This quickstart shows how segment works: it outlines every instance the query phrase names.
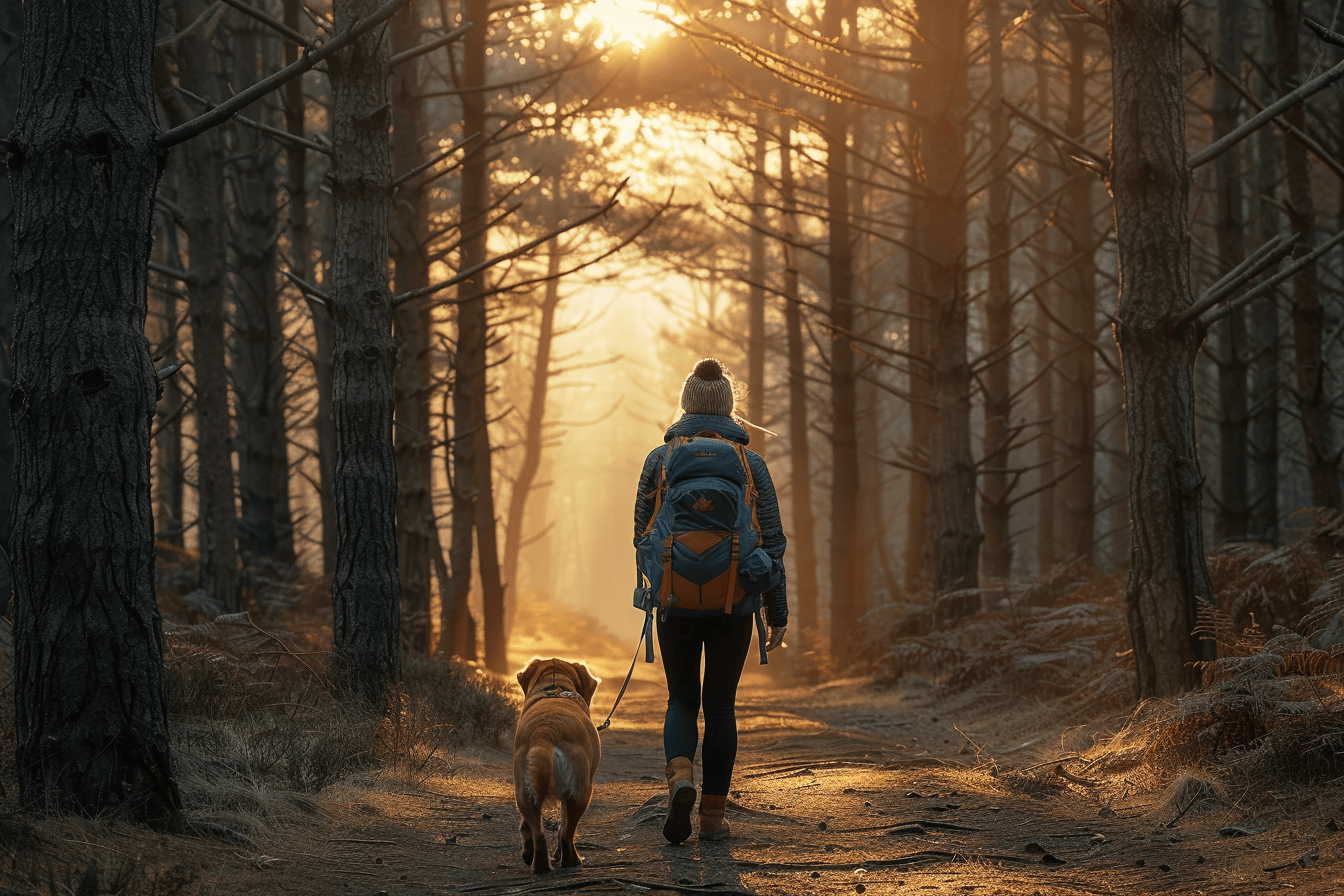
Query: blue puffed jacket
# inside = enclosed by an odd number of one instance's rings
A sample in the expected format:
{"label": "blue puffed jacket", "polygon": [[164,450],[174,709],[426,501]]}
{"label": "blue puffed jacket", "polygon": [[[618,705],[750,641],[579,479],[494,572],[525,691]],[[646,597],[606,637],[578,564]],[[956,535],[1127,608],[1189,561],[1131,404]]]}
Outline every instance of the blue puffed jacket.
{"label": "blue puffed jacket", "polygon": [[[761,546],[779,565],[781,573],[778,583],[763,595],[748,595],[734,607],[734,614],[752,614],[764,604],[767,623],[775,627],[786,626],[788,619],[787,591],[783,560],[786,544],[775,490],[765,460],[748,449],[747,459],[757,491],[757,517],[761,530]],[[634,511],[634,535],[637,539],[647,528],[653,513],[668,441],[676,437],[693,436],[703,432],[711,432],[746,446],[749,442],[749,434],[729,416],[686,414],[672,425],[665,434],[664,444],[652,450],[645,460],[639,482]],[[669,615],[704,615],[719,612],[684,609],[674,605],[665,611]]]}

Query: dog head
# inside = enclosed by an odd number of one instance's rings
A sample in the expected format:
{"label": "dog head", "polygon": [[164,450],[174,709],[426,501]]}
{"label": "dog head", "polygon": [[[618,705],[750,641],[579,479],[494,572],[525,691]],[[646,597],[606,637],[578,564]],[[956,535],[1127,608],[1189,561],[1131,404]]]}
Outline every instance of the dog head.
{"label": "dog head", "polygon": [[585,701],[590,704],[600,680],[592,675],[583,663],[574,663],[556,658],[537,658],[531,660],[524,669],[517,673],[517,679],[525,697],[535,689],[548,687],[553,685],[562,689],[570,689],[582,696]]}

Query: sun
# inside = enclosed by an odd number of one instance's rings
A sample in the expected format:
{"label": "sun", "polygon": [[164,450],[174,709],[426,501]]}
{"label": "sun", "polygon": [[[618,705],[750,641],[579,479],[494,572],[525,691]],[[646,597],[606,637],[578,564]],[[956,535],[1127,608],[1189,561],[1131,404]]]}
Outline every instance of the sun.
{"label": "sun", "polygon": [[574,18],[575,26],[582,29],[594,24],[601,26],[602,32],[599,42],[603,49],[626,43],[636,52],[643,51],[651,42],[675,29],[666,19],[672,11],[668,5],[651,0],[592,0],[577,6]]}

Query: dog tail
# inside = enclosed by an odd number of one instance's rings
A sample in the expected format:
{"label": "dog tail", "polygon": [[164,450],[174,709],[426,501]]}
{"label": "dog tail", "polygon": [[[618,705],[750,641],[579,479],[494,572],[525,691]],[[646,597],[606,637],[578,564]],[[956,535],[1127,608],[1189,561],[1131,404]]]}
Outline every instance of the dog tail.
{"label": "dog tail", "polygon": [[527,753],[524,792],[533,805],[541,807],[551,793],[553,785],[555,755],[562,755],[559,750],[548,743],[534,743]]}
{"label": "dog tail", "polygon": [[541,806],[549,796],[562,800],[575,799],[580,795],[579,776],[570,758],[560,747],[547,743],[537,743],[532,746],[527,755],[525,789],[526,795],[534,805]]}
{"label": "dog tail", "polygon": [[576,771],[568,755],[557,746],[553,748],[552,763],[553,774],[552,785],[555,795],[562,800],[569,800],[577,798],[579,794]]}

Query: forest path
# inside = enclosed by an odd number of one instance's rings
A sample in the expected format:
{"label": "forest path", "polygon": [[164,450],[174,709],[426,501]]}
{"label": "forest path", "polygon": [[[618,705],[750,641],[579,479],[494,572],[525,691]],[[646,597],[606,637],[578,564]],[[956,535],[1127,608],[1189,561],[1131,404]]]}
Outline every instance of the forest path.
{"label": "forest path", "polygon": [[[750,661],[739,700],[740,746],[728,814],[734,837],[725,842],[668,845],[660,835],[665,789],[662,778],[661,721],[665,695],[659,667],[641,664],[604,740],[596,796],[578,831],[582,868],[532,876],[520,859],[509,752],[488,748],[459,759],[447,775],[325,793],[323,803],[342,803],[338,822],[308,842],[275,850],[220,889],[230,893],[438,894],[661,893],[1062,894],[1255,894],[1281,891],[1318,894],[1344,892],[1335,880],[1344,837],[1312,819],[1249,818],[1235,808],[1180,810],[1164,808],[1152,795],[1106,800],[1074,757],[1092,733],[1063,719],[1057,707],[985,692],[950,701],[936,699],[929,687],[880,688],[859,678],[803,687],[773,681]],[[593,667],[605,680],[595,699],[594,720],[604,717],[625,673],[599,661]],[[1234,823],[1244,829],[1239,837],[1218,833]]]}

